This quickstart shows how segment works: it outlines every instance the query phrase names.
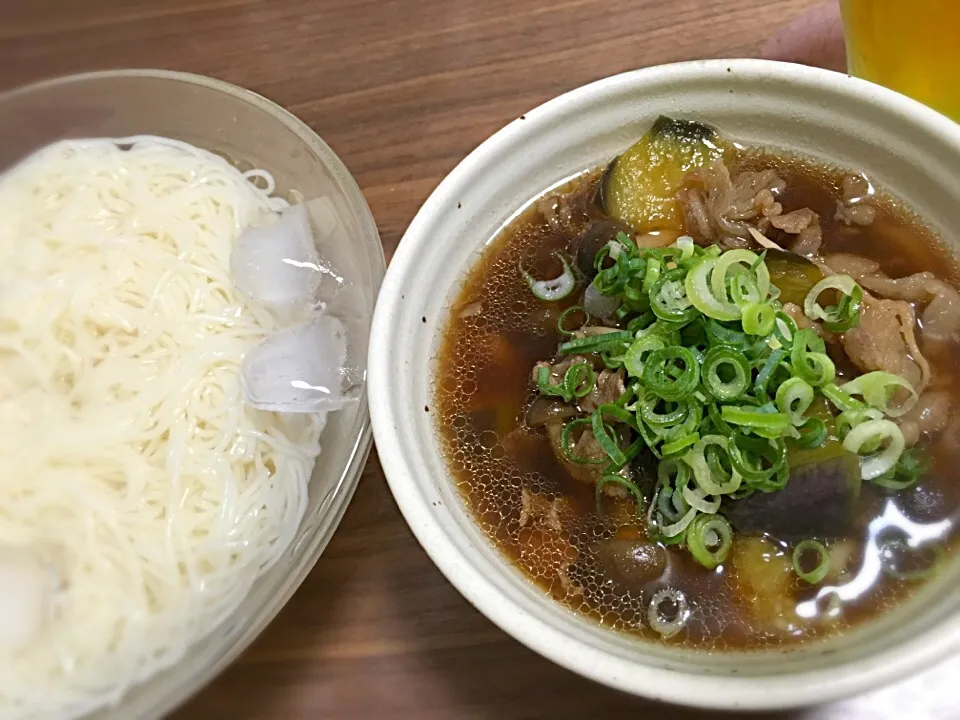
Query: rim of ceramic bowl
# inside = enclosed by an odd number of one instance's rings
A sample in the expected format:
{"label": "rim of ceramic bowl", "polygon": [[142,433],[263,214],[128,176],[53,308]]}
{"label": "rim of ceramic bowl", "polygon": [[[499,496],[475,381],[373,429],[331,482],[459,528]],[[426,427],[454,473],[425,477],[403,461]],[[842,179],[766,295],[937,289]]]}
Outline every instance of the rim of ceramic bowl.
{"label": "rim of ceramic bowl", "polygon": [[[187,675],[155,697],[144,698],[146,717],[161,717],[184,703],[209,683],[241,654],[261,633],[283,608],[311,571],[338,527],[355,492],[372,445],[372,431],[367,397],[364,393],[358,408],[359,427],[334,491],[316,513],[324,518],[310,535],[305,536],[295,549],[309,561],[298,564],[277,586],[263,612],[245,627],[232,644],[201,670]],[[376,280],[382,280],[386,265],[377,225],[368,204],[354,178],[337,154],[313,129],[288,110],[260,94],[225,81],[198,74],[160,69],[112,69],[65,75],[41,80],[0,92],[0,100],[65,84],[108,78],[145,78],[167,80],[202,86],[227,94],[258,107],[294,132],[327,166],[356,216],[360,234],[366,241],[376,246],[372,256],[376,262]],[[167,675],[175,677],[176,664],[139,684],[130,691],[147,688],[153,681]],[[127,699],[122,699],[117,707],[121,709]]]}
{"label": "rim of ceramic bowl", "polygon": [[[391,390],[390,374],[398,360],[391,360],[391,333],[407,282],[415,280],[418,260],[431,240],[426,231],[436,216],[455,208],[460,187],[497,155],[501,146],[513,146],[564,113],[587,107],[615,90],[632,89],[640,95],[652,84],[661,90],[671,82],[724,78],[731,71],[748,80],[787,82],[814,91],[841,92],[870,103],[886,113],[905,115],[930,134],[948,138],[960,154],[960,126],[933,110],[886,88],[840,73],[780,62],[746,59],[725,59],[674,63],[627,72],[593,82],[552,99],[507,125],[476,148],[440,183],[411,222],[393,258],[383,284],[374,317],[368,365],[370,394],[379,400],[370,407],[374,433],[383,469],[398,506],[422,547],[454,587],[495,624],[524,645],[565,668],[619,690],[680,704],[714,708],[765,709],[796,707],[839,699],[894,681],[936,662],[960,647],[960,623],[944,624],[907,649],[896,646],[846,665],[842,674],[832,668],[758,677],[708,675],[667,667],[653,667],[602,651],[566,633],[546,616],[530,613],[478,568],[434,519],[430,501],[405,452],[396,420],[403,411]],[[507,575],[507,560],[500,559],[498,575]],[[544,597],[543,605],[557,603]]]}

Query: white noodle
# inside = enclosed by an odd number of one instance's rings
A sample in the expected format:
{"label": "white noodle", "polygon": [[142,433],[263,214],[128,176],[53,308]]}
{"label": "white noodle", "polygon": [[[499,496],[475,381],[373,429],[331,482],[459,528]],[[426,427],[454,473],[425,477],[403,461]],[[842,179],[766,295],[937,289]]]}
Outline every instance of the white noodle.
{"label": "white noodle", "polygon": [[244,354],[277,327],[269,311],[238,294],[228,273],[232,243],[245,225],[286,204],[253,184],[274,190],[273,177],[261,169],[242,174],[222,158],[183,143],[151,136],[115,140],[68,141],[52,145],[0,177],[0,517],[0,547],[27,547],[43,553],[59,580],[40,635],[18,650],[0,648],[0,717],[73,718],[116,700],[134,684],[181,659],[188,648],[236,609],[257,579],[290,545],[307,507],[307,488],[325,415],[283,416],[251,410],[242,401],[238,371]]}

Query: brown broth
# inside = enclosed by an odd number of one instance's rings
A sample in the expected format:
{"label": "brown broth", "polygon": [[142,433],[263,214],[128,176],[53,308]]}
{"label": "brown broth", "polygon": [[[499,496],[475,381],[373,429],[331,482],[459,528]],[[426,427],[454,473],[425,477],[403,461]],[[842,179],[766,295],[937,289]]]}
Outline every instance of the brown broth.
{"label": "brown broth", "polygon": [[[592,487],[574,480],[554,457],[544,432],[525,427],[524,413],[536,396],[530,373],[536,361],[552,358],[562,337],[556,329],[557,316],[573,300],[546,304],[535,299],[517,268],[521,265],[538,277],[553,277],[560,270],[552,252],[568,250],[578,232],[559,233],[551,229],[534,204],[490,243],[453,303],[437,361],[436,418],[442,447],[463,498],[490,539],[537,584],[556,599],[609,627],[659,640],[646,621],[647,604],[655,591],[668,585],[684,591],[693,609],[691,623],[671,641],[694,648],[759,649],[835,634],[863,622],[907,598],[918,583],[887,578],[861,578],[867,589],[844,602],[836,618],[822,599],[811,612],[818,589],[770,565],[759,583],[742,569],[746,539],[737,537],[728,563],[710,572],[696,564],[684,549],[668,548],[668,569],[660,580],[625,587],[599,569],[593,548],[605,539],[638,537],[629,502],[620,503],[617,527],[597,515]],[[740,162],[751,169],[775,167],[788,184],[778,198],[786,211],[808,206],[820,215],[825,241],[822,252],[850,252],[877,259],[892,277],[928,269],[947,280],[956,278],[955,265],[937,237],[907,210],[881,194],[876,197],[877,217],[868,228],[847,227],[832,219],[843,173],[799,159],[758,151],[745,151]],[[950,524],[945,544],[952,552],[957,544],[960,492],[947,469],[960,463],[960,444],[947,438],[930,446],[933,467],[918,489],[907,491],[931,508],[929,517]],[[899,525],[888,505],[908,502],[906,498],[881,492],[864,482],[858,517],[865,536],[851,545],[850,571],[832,586],[851,581],[871,549],[865,539],[867,523]],[[564,500],[557,528],[541,523],[520,527],[521,489]],[[600,172],[590,172],[560,190],[574,195],[575,223],[581,230],[597,212],[593,199]],[[960,349],[954,346],[930,358],[937,384],[957,392],[948,358]],[[811,621],[789,617],[795,605],[816,617]],[[772,552],[787,546],[770,538],[766,547]],[[790,599],[787,606],[775,605],[777,597]],[[887,509],[887,520],[876,520]]]}

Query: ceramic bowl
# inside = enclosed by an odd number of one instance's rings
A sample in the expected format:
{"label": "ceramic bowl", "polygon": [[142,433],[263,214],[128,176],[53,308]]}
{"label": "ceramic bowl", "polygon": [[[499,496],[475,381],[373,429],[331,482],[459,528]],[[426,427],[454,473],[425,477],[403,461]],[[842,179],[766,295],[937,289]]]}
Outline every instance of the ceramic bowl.
{"label": "ceramic bowl", "polygon": [[911,205],[956,246],[960,238],[945,231],[960,228],[960,126],[893,91],[844,75],[800,66],[753,60],[713,60],[654,67],[611,77],[567,93],[518,118],[477,148],[439,185],[410,225],[390,266],[377,305],[370,344],[369,385],[375,440],[391,489],[414,534],[438,567],[469,601],[514,638],[566,668],[623,691],[667,701],[714,708],[780,708],[827,701],[891,683],[960,649],[960,570],[955,563],[907,603],[870,624],[831,641],[810,643],[789,650],[705,653],[642,640],[606,629],[557,603],[506,560],[477,528],[451,479],[428,407],[433,404],[436,353],[450,303],[486,244],[535,197],[568,178],[609,161],[642,134],[659,114],[697,119],[717,126],[726,136],[749,144],[775,146],[864,172]]}

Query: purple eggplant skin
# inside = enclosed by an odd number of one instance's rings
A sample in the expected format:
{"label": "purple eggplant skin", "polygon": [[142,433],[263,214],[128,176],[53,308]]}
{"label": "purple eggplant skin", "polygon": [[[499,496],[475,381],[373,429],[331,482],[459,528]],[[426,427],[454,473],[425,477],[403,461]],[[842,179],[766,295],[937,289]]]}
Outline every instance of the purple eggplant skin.
{"label": "purple eggplant skin", "polygon": [[856,513],[861,485],[860,460],[855,454],[845,452],[836,456],[791,467],[790,476],[785,488],[772,492],[756,492],[739,500],[725,501],[721,510],[736,531],[750,535],[768,534],[786,541],[811,537],[838,538],[853,536],[856,526]]}

